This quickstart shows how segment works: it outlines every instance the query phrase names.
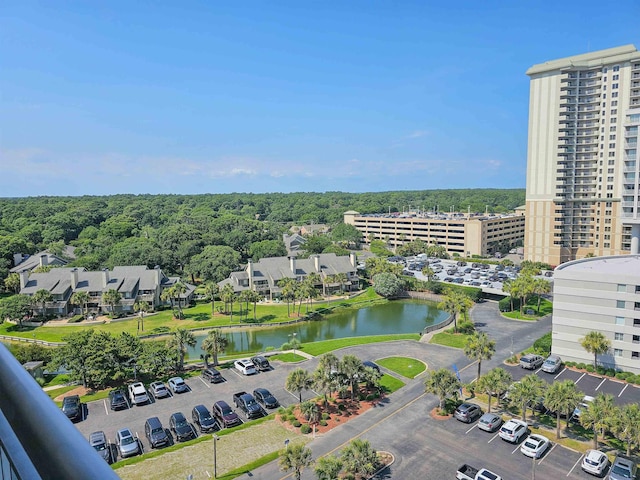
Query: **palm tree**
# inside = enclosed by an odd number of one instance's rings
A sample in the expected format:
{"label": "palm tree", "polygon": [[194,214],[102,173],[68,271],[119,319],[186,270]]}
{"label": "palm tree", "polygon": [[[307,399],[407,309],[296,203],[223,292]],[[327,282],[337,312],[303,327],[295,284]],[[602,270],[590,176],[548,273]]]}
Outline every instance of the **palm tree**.
{"label": "palm tree", "polygon": [[428,266],[426,266],[422,269],[421,273],[430,281],[434,279],[435,274],[432,268]]}
{"label": "palm tree", "polygon": [[216,366],[219,364],[218,359],[218,355],[225,352],[228,342],[228,338],[222,334],[221,329],[217,328],[209,331],[207,336],[202,342],[201,349],[213,357],[214,365]]}
{"label": "palm tree", "polygon": [[513,298],[520,294],[519,293],[518,285],[511,280],[506,280],[503,284],[502,288],[504,292],[509,294],[511,312],[514,308]]}
{"label": "palm tree", "polygon": [[134,311],[139,314],[138,326],[138,330],[144,331],[144,317],[145,313],[149,311],[149,303],[142,301],[137,301],[134,305]]}
{"label": "palm tree", "polygon": [[556,438],[561,439],[560,424],[560,417],[563,413],[567,415],[567,425],[569,420],[570,414],[583,397],[583,393],[578,390],[574,382],[570,380],[556,381],[550,385],[545,394],[544,404],[548,410],[556,413]]}
{"label": "palm tree", "polygon": [[[251,300],[250,298],[252,290],[243,290],[238,296],[238,300],[240,304],[245,303],[246,316],[248,320],[249,304]],[[240,318],[241,316],[240,322],[242,322],[242,308],[241,306]]]}
{"label": "palm tree", "polygon": [[431,393],[437,395],[440,401],[439,406],[441,410],[443,409],[445,400],[450,396],[457,393],[460,390],[461,386],[460,382],[453,372],[445,368],[433,371],[429,371],[424,381],[426,393]]}
{"label": "palm tree", "polygon": [[340,290],[342,294],[344,291],[344,286],[348,280],[346,273],[342,272],[344,273],[339,273],[334,276],[337,282],[340,286]]}
{"label": "palm tree", "polygon": [[177,351],[178,355],[178,370],[183,370],[184,360],[188,347],[195,347],[197,342],[193,333],[185,328],[178,328],[167,342],[168,347]]}
{"label": "palm tree", "polygon": [[508,388],[512,382],[512,378],[510,373],[503,369],[498,367],[491,370],[477,380],[477,388],[479,391],[488,395],[488,412],[491,412],[491,401],[494,394],[498,399]]}
{"label": "palm tree", "polygon": [[328,394],[333,394],[335,383],[334,378],[334,374],[338,369],[340,361],[336,355],[330,352],[320,355],[318,365],[314,374],[314,389],[319,392],[323,393],[325,408],[328,407]]}
{"label": "palm tree", "polygon": [[378,458],[377,453],[372,447],[368,440],[356,439],[350,442],[343,450],[341,455],[346,471],[355,475],[366,478],[372,475],[376,470],[378,466]]}
{"label": "palm tree", "polygon": [[594,354],[594,368],[597,368],[597,359],[599,355],[607,353],[611,347],[611,341],[605,337],[603,333],[596,331],[591,331],[583,338],[580,341],[581,346],[588,352]]}
{"label": "palm tree", "polygon": [[184,317],[182,307],[182,301],[181,297],[187,292],[187,288],[185,284],[181,282],[176,282],[172,288],[173,294],[177,301],[178,311],[178,319],[183,319]]}
{"label": "palm tree", "polygon": [[496,342],[488,337],[485,332],[474,331],[472,335],[468,338],[464,347],[464,352],[467,357],[478,362],[476,382],[479,380],[481,373],[481,364],[482,360],[490,360],[495,352],[495,346]]}
{"label": "palm tree", "polygon": [[300,480],[302,470],[305,468],[310,466],[313,462],[311,450],[302,444],[294,444],[288,446],[284,451],[280,453],[280,458],[279,463],[281,470],[285,471],[294,470],[294,476],[296,480]]}
{"label": "palm tree", "polygon": [[161,301],[162,301],[165,305],[168,300],[170,302],[172,313],[175,313],[174,304],[174,298],[173,287],[168,287],[163,290],[160,296]]}
{"label": "palm tree", "polygon": [[111,315],[113,315],[115,311],[115,306],[121,301],[122,297],[118,291],[114,289],[110,289],[102,295],[102,301],[110,306]]}
{"label": "palm tree", "polygon": [[541,299],[543,295],[549,293],[551,290],[551,285],[548,281],[543,278],[535,278],[533,284],[533,291],[537,296],[537,310],[540,314]]}
{"label": "palm tree", "polygon": [[205,293],[211,301],[212,309],[212,318],[215,314],[215,297],[220,293],[220,289],[218,285],[214,282],[210,282],[206,284],[204,289]]}
{"label": "palm tree", "polygon": [[308,390],[313,382],[312,378],[308,371],[301,368],[298,368],[290,372],[286,380],[285,387],[288,391],[297,392],[299,396],[299,402],[302,402],[301,394],[303,390]]}
{"label": "palm tree", "polygon": [[287,277],[282,279],[278,282],[278,285],[281,289],[281,294],[282,298],[286,300],[287,304],[287,317],[291,316],[290,315],[290,301],[293,300],[295,301],[295,293],[296,279]]}
{"label": "palm tree", "polygon": [[10,273],[4,281],[5,286],[7,290],[11,291],[17,294],[20,290],[20,277],[18,273]]}
{"label": "palm tree", "polygon": [[454,333],[457,333],[457,316],[461,311],[459,298],[459,294],[451,289],[446,289],[441,301],[438,303],[437,307],[441,310],[443,310],[449,313],[453,316],[454,324]]}
{"label": "palm tree", "polygon": [[32,297],[32,301],[34,305],[38,305],[40,308],[43,319],[46,315],[46,303],[53,301],[53,296],[48,290],[44,289],[39,289],[34,293]]}
{"label": "palm tree", "polygon": [[227,308],[227,304],[231,301],[235,293],[232,285],[228,283],[224,285],[220,291],[220,297],[221,299],[224,303],[224,310],[226,314],[228,312]]}
{"label": "palm tree", "polygon": [[510,403],[521,408],[523,421],[527,423],[526,414],[527,406],[532,403],[536,402],[543,397],[547,385],[546,382],[536,375],[534,374],[529,374],[524,377],[518,382],[513,384],[509,392],[509,399]]}
{"label": "palm tree", "polygon": [[310,424],[316,424],[319,420],[319,410],[318,406],[315,401],[311,400],[300,403],[300,410],[301,414],[305,417]]}
{"label": "palm tree", "polygon": [[615,411],[614,399],[612,395],[599,393],[593,401],[588,403],[587,408],[581,411],[580,416],[580,424],[585,428],[592,428],[594,435],[594,449],[598,450],[598,434],[603,434],[612,422],[611,418]]}
{"label": "palm tree", "polygon": [[612,415],[612,423],[611,427],[614,434],[618,439],[626,444],[626,452],[627,456],[631,456],[631,451],[633,447],[637,447],[640,443],[640,406],[636,403],[631,403],[617,408],[617,412]]}
{"label": "palm tree", "polygon": [[257,292],[253,290],[249,290],[247,295],[248,295],[249,302],[253,303],[253,316],[254,322],[257,321],[256,313],[257,303],[261,300],[262,296]]}
{"label": "palm tree", "polygon": [[462,314],[466,322],[468,319],[467,314],[472,307],[473,307],[474,303],[467,295],[463,293],[458,293],[458,299],[460,307],[460,314]]}
{"label": "palm tree", "polygon": [[90,299],[88,292],[84,291],[77,291],[72,294],[71,299],[71,303],[80,307],[81,309],[81,313],[86,316],[87,314],[86,309],[88,303]]}
{"label": "palm tree", "polygon": [[316,476],[317,480],[336,480],[343,467],[343,462],[338,458],[332,455],[330,455],[323,457],[319,458],[316,462],[315,469],[314,469]]}
{"label": "palm tree", "polygon": [[346,377],[350,385],[351,393],[351,399],[354,400],[359,377],[361,374],[364,368],[362,361],[357,357],[353,355],[344,355],[340,362],[339,369]]}

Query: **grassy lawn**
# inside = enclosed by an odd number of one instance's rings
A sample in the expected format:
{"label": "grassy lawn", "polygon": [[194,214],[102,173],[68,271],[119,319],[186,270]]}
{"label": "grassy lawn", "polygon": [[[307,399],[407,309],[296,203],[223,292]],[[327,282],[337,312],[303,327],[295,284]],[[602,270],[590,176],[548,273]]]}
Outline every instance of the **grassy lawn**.
{"label": "grassy lawn", "polygon": [[[553,309],[552,302],[545,299],[541,300],[540,310],[538,313],[537,297],[535,296],[528,300],[523,309],[523,314],[518,310],[510,312],[502,312],[502,315],[508,318],[522,320],[527,320],[532,321],[552,313]],[[527,311],[534,311],[531,315],[526,314]]]}
{"label": "grassy lawn", "polygon": [[419,340],[420,336],[419,334],[397,334],[395,335],[365,336],[359,337],[352,337],[332,340],[328,340],[303,344],[299,349],[304,351],[304,352],[315,356],[342,348],[352,346],[397,340]]}
{"label": "grassy lawn", "polygon": [[278,360],[284,362],[296,363],[305,360],[305,357],[292,353],[287,353],[283,354],[275,355],[269,357],[269,360]]}
{"label": "grassy lawn", "polygon": [[[49,390],[45,392],[51,399],[53,399],[70,391],[78,387],[76,386],[78,385],[70,385],[68,386],[61,386],[60,388],[52,389],[54,390]],[[59,406],[63,403],[61,402],[56,402]]]}
{"label": "grassy lawn", "polygon": [[398,379],[390,375],[384,374],[380,381],[380,385],[387,394],[392,393],[403,387],[405,383]]}
{"label": "grassy lawn", "polygon": [[[210,303],[201,303],[193,307],[183,310],[185,318],[181,320],[173,319],[173,311],[167,310],[148,315],[144,318],[144,334],[165,333],[171,332],[179,327],[191,329],[205,327],[228,326],[241,327],[255,323],[262,324],[276,324],[293,320],[297,318],[297,307],[289,306],[290,314],[287,315],[287,303],[269,304],[258,304],[256,310],[256,321],[253,320],[253,305],[249,304],[249,314],[247,319],[245,305],[234,304],[233,315],[216,313],[213,317]],[[5,335],[38,339],[53,342],[61,342],[64,336],[88,328],[94,328],[114,334],[125,332],[134,335],[138,334],[138,318],[127,319],[129,320],[115,321],[103,324],[84,325],[80,323],[62,326],[25,327],[20,330],[18,326],[6,322],[0,325],[0,335]],[[375,293],[370,287],[360,295],[351,299],[343,299],[326,302],[315,302],[309,312],[314,312],[326,314],[341,308],[361,308],[379,303],[384,303],[388,301]],[[302,316],[307,312],[304,304],[300,311]],[[216,302],[216,311],[219,305],[223,306],[222,302]]]}
{"label": "grassy lawn", "polygon": [[380,365],[407,378],[414,378],[426,369],[426,365],[422,362],[412,358],[406,357],[388,357],[375,361]]}
{"label": "grassy lawn", "polygon": [[430,342],[430,343],[462,349],[466,343],[466,341],[471,336],[459,333],[456,334],[448,332],[442,332],[440,333],[434,334]]}

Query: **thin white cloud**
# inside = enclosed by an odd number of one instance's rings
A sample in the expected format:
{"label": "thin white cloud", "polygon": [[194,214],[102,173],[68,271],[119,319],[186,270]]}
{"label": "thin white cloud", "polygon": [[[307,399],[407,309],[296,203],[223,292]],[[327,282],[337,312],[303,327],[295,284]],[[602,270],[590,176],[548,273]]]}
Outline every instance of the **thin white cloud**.
{"label": "thin white cloud", "polygon": [[420,138],[428,135],[430,131],[424,130],[417,130],[404,137],[406,139],[411,139]]}

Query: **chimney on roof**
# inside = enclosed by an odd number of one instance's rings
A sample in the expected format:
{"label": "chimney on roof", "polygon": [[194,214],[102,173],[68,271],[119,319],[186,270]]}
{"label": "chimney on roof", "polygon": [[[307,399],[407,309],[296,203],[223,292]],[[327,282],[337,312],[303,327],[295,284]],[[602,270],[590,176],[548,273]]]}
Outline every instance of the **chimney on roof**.
{"label": "chimney on roof", "polygon": [[13,255],[14,266],[16,266],[23,262],[25,258],[25,256],[21,253],[17,253]]}
{"label": "chimney on roof", "polygon": [[26,270],[22,270],[19,274],[20,280],[20,286],[21,290],[25,288],[28,282],[29,276],[29,271],[25,269]]}
{"label": "chimney on roof", "polygon": [[253,273],[254,275],[253,263],[251,259],[248,260],[247,268],[247,272],[249,283],[249,288],[253,290]]}
{"label": "chimney on roof", "polygon": [[44,267],[48,265],[48,256],[45,254],[41,254],[43,255],[40,255],[39,263],[40,267]]}
{"label": "chimney on roof", "polygon": [[106,268],[102,270],[103,289],[104,288],[106,288],[109,282],[109,272],[108,268]]}
{"label": "chimney on roof", "polygon": [[320,272],[320,255],[317,254],[313,256],[314,266],[316,272]]}
{"label": "chimney on roof", "polygon": [[161,283],[162,276],[162,272],[160,266],[158,265],[157,264],[154,268],[155,278],[156,282],[156,286],[159,286]]}
{"label": "chimney on roof", "polygon": [[289,259],[291,273],[292,272],[295,276],[297,271],[296,266],[296,260],[295,256],[290,256]]}
{"label": "chimney on roof", "polygon": [[71,284],[72,290],[76,290],[75,289],[78,283],[78,270],[77,268],[73,268],[70,273],[71,273]]}
{"label": "chimney on roof", "polygon": [[356,252],[350,252],[349,255],[350,262],[353,268],[356,268],[357,262]]}

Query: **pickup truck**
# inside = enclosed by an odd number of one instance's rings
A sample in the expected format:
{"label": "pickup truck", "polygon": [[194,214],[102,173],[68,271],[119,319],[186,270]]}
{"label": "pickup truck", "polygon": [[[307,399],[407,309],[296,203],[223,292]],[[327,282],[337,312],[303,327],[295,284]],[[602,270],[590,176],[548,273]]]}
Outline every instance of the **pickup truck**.
{"label": "pickup truck", "polygon": [[263,416],[263,411],[260,405],[256,401],[252,394],[243,391],[234,394],[233,397],[234,404],[243,411],[248,419],[257,418]]}
{"label": "pickup truck", "polygon": [[502,480],[502,477],[484,468],[478,470],[470,465],[464,464],[457,470],[456,475],[457,480]]}

